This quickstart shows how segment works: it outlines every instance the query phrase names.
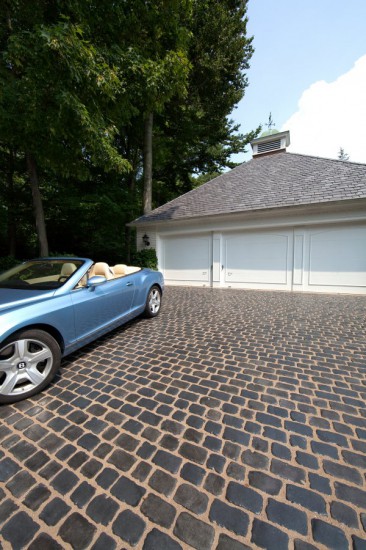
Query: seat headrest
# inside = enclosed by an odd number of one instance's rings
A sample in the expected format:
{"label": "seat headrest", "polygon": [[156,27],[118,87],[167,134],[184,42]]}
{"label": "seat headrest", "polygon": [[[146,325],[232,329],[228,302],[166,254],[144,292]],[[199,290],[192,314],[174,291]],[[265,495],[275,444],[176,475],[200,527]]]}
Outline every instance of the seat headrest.
{"label": "seat headrest", "polygon": [[61,270],[61,276],[68,277],[73,274],[75,270],[76,271],[77,268],[74,263],[69,262],[63,264]]}
{"label": "seat headrest", "polygon": [[126,267],[128,267],[124,264],[115,264],[117,265],[113,266],[112,270],[115,275],[124,275],[126,272]]}
{"label": "seat headrest", "polygon": [[97,262],[92,267],[91,276],[96,276],[96,275],[105,277],[107,279],[113,278],[113,274],[108,264],[104,262]]}

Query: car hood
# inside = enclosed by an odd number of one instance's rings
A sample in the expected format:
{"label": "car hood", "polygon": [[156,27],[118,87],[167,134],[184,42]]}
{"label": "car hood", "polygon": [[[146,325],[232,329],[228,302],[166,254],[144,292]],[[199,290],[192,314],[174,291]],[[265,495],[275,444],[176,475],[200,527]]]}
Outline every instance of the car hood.
{"label": "car hood", "polygon": [[54,291],[44,290],[8,289],[0,288],[0,313],[13,308],[20,307],[32,303],[46,299],[54,295]]}

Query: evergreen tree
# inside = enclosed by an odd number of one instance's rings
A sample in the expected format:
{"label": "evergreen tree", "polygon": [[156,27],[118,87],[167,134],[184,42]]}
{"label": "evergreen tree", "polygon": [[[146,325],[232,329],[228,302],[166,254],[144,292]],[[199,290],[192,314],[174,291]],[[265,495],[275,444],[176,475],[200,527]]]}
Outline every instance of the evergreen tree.
{"label": "evergreen tree", "polygon": [[344,161],[349,161],[349,156],[341,146],[338,153],[338,159]]}

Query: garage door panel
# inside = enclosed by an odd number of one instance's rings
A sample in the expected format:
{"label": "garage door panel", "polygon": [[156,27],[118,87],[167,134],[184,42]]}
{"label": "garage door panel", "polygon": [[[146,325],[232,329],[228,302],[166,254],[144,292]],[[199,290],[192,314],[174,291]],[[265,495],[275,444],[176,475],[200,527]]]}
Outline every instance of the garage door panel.
{"label": "garage door panel", "polygon": [[210,236],[202,237],[184,237],[168,238],[164,239],[164,275],[166,280],[186,282],[191,281],[206,283],[210,283]]}
{"label": "garage door panel", "polygon": [[308,285],[325,286],[366,287],[366,228],[362,226],[357,227],[339,228],[332,228],[321,231],[309,231],[309,258]]}
{"label": "garage door panel", "polygon": [[291,274],[289,270],[289,263],[291,251],[291,246],[289,234],[261,233],[249,233],[247,234],[235,235],[225,238],[225,282],[230,283],[248,283],[272,285],[288,285],[290,282]]}

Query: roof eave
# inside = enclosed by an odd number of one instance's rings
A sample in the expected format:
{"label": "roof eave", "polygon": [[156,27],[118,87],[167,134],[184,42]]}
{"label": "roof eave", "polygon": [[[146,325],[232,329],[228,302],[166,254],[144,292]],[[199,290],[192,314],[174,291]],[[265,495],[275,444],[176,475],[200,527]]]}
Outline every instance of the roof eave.
{"label": "roof eave", "polygon": [[136,220],[125,225],[132,227],[143,227],[148,226],[157,228],[161,226],[177,226],[181,225],[185,226],[198,221],[204,224],[209,223],[213,220],[217,219],[224,222],[227,219],[258,216],[264,216],[269,213],[278,215],[279,216],[292,210],[298,213],[305,212],[320,212],[328,210],[354,210],[356,206],[360,208],[364,207],[366,210],[366,197],[352,199],[344,199],[336,201],[332,201],[316,202],[303,204],[283,206],[278,206],[220,213],[204,215],[199,215],[176,219],[156,220]]}

